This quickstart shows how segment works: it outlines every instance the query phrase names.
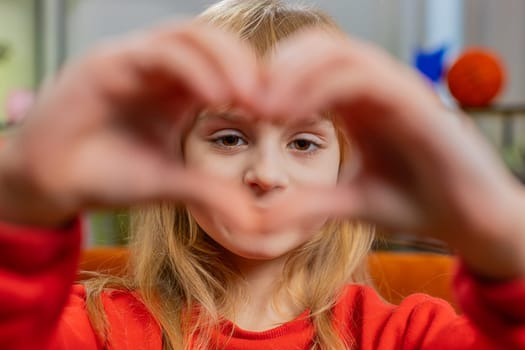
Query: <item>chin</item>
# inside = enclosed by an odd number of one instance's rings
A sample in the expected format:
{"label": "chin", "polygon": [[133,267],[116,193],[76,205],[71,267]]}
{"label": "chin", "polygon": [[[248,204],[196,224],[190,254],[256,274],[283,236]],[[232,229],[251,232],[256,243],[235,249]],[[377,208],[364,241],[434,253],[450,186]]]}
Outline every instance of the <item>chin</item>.
{"label": "chin", "polygon": [[231,253],[242,258],[252,260],[273,260],[285,255],[300,245],[300,244],[289,245],[277,244],[273,242],[268,242],[273,240],[266,237],[262,238],[248,239],[241,243],[237,241],[235,242],[223,242],[225,243],[217,242],[220,244]]}
{"label": "chin", "polygon": [[318,230],[312,231],[312,233],[308,233],[300,229],[291,229],[284,231],[249,235],[242,233],[233,232],[225,230],[219,230],[223,232],[210,232],[208,235],[220,245],[231,253],[244,259],[257,260],[273,260],[288,254],[308,241]]}

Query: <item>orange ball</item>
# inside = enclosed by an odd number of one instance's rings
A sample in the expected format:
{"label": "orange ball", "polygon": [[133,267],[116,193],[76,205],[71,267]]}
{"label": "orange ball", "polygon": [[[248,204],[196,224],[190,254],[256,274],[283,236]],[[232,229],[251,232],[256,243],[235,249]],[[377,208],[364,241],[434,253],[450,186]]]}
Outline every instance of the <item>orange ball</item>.
{"label": "orange ball", "polygon": [[469,107],[481,107],[489,105],[493,100],[502,90],[505,79],[505,68],[502,62],[497,55],[485,49],[479,48],[473,48],[462,53],[448,71],[447,76],[448,86],[451,94],[462,106]]}

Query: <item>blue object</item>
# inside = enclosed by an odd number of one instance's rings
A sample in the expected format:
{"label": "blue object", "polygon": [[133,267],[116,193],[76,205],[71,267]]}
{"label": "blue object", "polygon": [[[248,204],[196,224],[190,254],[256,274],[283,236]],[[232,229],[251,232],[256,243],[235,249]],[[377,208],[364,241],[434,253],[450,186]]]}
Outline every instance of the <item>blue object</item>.
{"label": "blue object", "polygon": [[422,49],[417,49],[414,56],[414,65],[420,72],[434,83],[438,83],[441,79],[443,75],[444,71],[444,57],[446,52],[448,48],[444,46],[433,51],[425,51]]}

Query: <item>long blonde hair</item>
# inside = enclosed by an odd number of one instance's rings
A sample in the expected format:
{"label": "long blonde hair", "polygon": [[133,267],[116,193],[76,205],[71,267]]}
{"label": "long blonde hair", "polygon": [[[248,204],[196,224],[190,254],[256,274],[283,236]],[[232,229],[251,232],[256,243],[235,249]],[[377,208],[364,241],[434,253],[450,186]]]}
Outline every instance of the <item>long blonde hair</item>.
{"label": "long blonde hair", "polygon": [[[110,289],[121,289],[139,291],[141,300],[158,322],[163,332],[163,348],[167,350],[208,349],[213,346],[210,335],[221,328],[221,315],[234,315],[236,303],[243,297],[243,281],[236,268],[224,261],[224,249],[205,234],[183,206],[173,203],[158,203],[134,212],[131,219],[130,256],[130,267],[127,275],[122,278],[100,276],[86,282],[87,306],[92,324],[104,343],[110,342],[110,334],[101,302],[101,292]],[[367,283],[366,257],[373,240],[373,230],[370,226],[357,222],[335,221],[330,222],[308,242],[297,248],[289,254],[277,293],[287,293],[303,310],[310,309],[309,317],[315,329],[315,335],[310,349],[347,349],[353,347],[353,341],[348,334],[340,334],[332,317],[332,310],[344,286],[349,283]],[[286,4],[278,0],[224,0],[212,6],[199,16],[201,20],[235,33],[252,46],[258,56],[262,58],[270,53],[279,41],[302,29],[313,27],[337,30],[337,26],[331,18],[315,8]],[[339,130],[338,135],[343,157],[348,155],[349,149],[343,133]]]}

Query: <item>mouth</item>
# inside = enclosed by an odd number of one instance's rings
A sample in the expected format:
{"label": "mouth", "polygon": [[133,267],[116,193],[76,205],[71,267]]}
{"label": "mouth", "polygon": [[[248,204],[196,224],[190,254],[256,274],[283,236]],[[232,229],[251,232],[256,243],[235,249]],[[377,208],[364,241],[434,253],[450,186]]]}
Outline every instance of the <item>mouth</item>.
{"label": "mouth", "polygon": [[281,204],[286,197],[281,191],[268,191],[261,193],[253,193],[253,199],[252,204],[254,209],[264,211],[274,208]]}

